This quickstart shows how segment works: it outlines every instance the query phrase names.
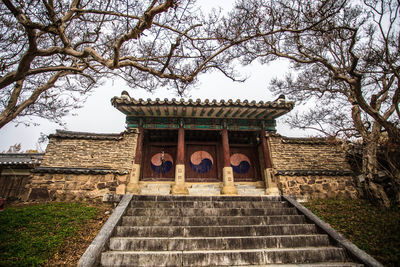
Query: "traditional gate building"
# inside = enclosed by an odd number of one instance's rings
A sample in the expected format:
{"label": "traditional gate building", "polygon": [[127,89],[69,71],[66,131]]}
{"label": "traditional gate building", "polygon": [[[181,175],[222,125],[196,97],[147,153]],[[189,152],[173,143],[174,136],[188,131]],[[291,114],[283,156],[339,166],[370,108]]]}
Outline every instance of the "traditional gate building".
{"label": "traditional gate building", "polygon": [[332,196],[355,197],[357,193],[354,185],[351,171],[340,144],[323,139],[297,138],[287,138],[276,134],[276,119],[292,110],[294,103],[281,96],[276,101],[266,102],[199,100],[151,100],[133,99],[125,92],[119,97],[114,97],[111,101],[113,106],[126,115],[126,131],[119,134],[105,134],[59,131],[49,136],[50,141],[40,167],[35,169],[25,197],[29,199],[43,198],[56,199],[75,199],[98,198],[108,193],[123,194],[127,193],[142,194],[156,193],[185,194],[202,194],[194,189],[199,184],[209,188],[208,193],[231,195],[242,194],[240,186],[251,186],[263,194],[272,195],[287,194],[306,197],[321,197]]}
{"label": "traditional gate building", "polygon": [[111,103],[126,115],[127,129],[138,129],[139,133],[136,149],[135,161],[127,191],[135,193],[140,193],[139,181],[176,181],[171,190],[171,194],[189,194],[185,181],[196,182],[223,182],[221,194],[238,194],[234,182],[254,182],[265,181],[268,193],[279,194],[278,189],[271,176],[271,163],[269,150],[265,135],[265,131],[275,131],[276,118],[290,111],[295,103],[285,101],[284,96],[273,102],[269,102],[227,101],[198,101],[172,100],[139,101],[130,98],[125,91],[120,98],[114,98]]}

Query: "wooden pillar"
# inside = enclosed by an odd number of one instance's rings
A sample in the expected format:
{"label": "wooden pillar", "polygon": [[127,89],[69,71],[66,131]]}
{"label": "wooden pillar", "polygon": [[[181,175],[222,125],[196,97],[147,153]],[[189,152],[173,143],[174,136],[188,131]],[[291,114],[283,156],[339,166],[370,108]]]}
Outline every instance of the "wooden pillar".
{"label": "wooden pillar", "polygon": [[142,157],[143,145],[144,132],[143,127],[140,126],[138,129],[139,133],[138,134],[136,146],[136,150],[134,162],[130,175],[130,179],[126,190],[129,193],[138,194],[142,193],[141,192],[139,184],[139,180],[141,168],[141,161]]}
{"label": "wooden pillar", "polygon": [[260,136],[262,147],[264,162],[264,176],[266,189],[265,194],[270,195],[280,195],[280,193],[276,183],[273,178],[273,172],[269,149],[267,140],[265,136],[265,131],[263,128],[260,133]]}
{"label": "wooden pillar", "polygon": [[230,159],[229,143],[228,134],[226,127],[225,126],[221,133],[222,140],[223,156],[223,164],[224,162],[223,171],[223,187],[221,191],[222,194],[236,195],[237,194],[237,190],[234,184],[233,170],[231,166]]}
{"label": "wooden pillar", "polygon": [[175,169],[175,183],[172,187],[171,190],[171,194],[189,194],[188,189],[185,184],[185,168],[184,161],[185,163],[184,157],[185,153],[184,146],[185,148],[184,139],[184,131],[183,124],[182,122],[178,130],[178,136],[177,153]]}

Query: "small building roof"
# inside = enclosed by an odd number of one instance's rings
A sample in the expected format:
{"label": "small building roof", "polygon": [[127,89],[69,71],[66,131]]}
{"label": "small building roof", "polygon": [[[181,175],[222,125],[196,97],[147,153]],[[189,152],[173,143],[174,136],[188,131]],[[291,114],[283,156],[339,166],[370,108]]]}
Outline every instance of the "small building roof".
{"label": "small building roof", "polygon": [[13,166],[35,166],[40,164],[43,158],[44,154],[45,153],[0,153],[0,167]]}
{"label": "small building roof", "polygon": [[294,108],[294,101],[285,101],[285,98],[282,94],[277,100],[265,102],[261,101],[257,102],[256,101],[240,100],[233,101],[231,99],[227,101],[221,100],[220,101],[207,99],[203,101],[199,99],[195,100],[190,99],[186,100],[182,99],[178,100],[174,99],[169,100],[167,99],[161,100],[157,97],[155,100],[147,99],[147,100],[131,98],[125,90],[120,97],[115,97],[111,99],[112,105],[127,116],[154,117],[154,116],[163,117],[199,118],[204,118],[208,119],[215,118],[238,119],[251,119],[272,120],[287,113]]}
{"label": "small building roof", "polygon": [[56,137],[54,138],[71,139],[83,139],[102,140],[121,140],[123,137],[124,132],[120,133],[95,133],[83,132],[69,131],[56,129],[56,133],[52,134],[49,135],[49,138]]}

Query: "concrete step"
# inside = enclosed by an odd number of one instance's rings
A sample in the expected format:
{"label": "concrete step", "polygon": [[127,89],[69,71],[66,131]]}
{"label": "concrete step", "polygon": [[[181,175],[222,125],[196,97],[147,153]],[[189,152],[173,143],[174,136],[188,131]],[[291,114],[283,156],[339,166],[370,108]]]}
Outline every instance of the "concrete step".
{"label": "concrete step", "polygon": [[164,216],[154,217],[132,216],[123,216],[121,224],[123,226],[201,226],[212,225],[216,226],[219,225],[223,226],[232,225],[260,225],[287,224],[305,224],[305,219],[303,215],[273,215],[271,216],[247,216],[244,218],[240,216],[188,216],[184,217],[178,216]]}
{"label": "concrete step", "polygon": [[254,202],[246,201],[237,201],[233,202],[223,201],[133,201],[130,203],[130,207],[139,208],[281,208],[288,207],[288,203],[284,201],[272,201],[264,202],[258,201]]}
{"label": "concrete step", "polygon": [[166,195],[170,194],[171,186],[171,184],[148,184],[141,188],[141,194],[152,195]]}
{"label": "concrete step", "polygon": [[253,202],[258,201],[264,202],[275,201],[282,201],[282,198],[279,196],[198,196],[176,195],[165,195],[161,196],[147,195],[137,195],[133,196],[132,201],[136,201],[140,200],[145,201],[229,201],[227,202],[236,201],[249,201]]}
{"label": "concrete step", "polygon": [[[352,262],[321,262],[317,263],[313,263],[295,264],[281,264],[253,265],[239,265],[242,267],[362,267],[365,265]],[[231,267],[240,266],[238,265],[231,265]]]}
{"label": "concrete step", "polygon": [[317,230],[315,224],[281,224],[279,225],[251,225],[229,226],[117,226],[115,236],[120,237],[209,237],[256,236],[265,236],[276,235],[317,234]]}
{"label": "concrete step", "polygon": [[151,208],[128,208],[126,215],[131,216],[149,216],[153,217],[164,216],[256,216],[279,215],[297,215],[297,212],[295,208],[262,208],[257,209],[235,208],[167,208],[163,209]]}
{"label": "concrete step", "polygon": [[256,249],[228,250],[219,250],[209,251],[207,250],[185,251],[112,251],[104,252],[101,257],[101,261],[103,266],[189,266],[230,266],[253,265],[281,263],[302,263],[325,262],[346,262],[346,255],[343,249],[334,247],[307,247],[305,248],[290,248]]}
{"label": "concrete step", "polygon": [[171,237],[145,238],[131,237],[114,237],[110,239],[109,249],[121,251],[125,250],[146,251],[164,251],[183,250],[187,251],[202,250],[223,250],[270,248],[283,248],[306,247],[329,246],[329,239],[327,235],[316,235],[273,236],[253,236],[231,237]]}
{"label": "concrete step", "polygon": [[193,184],[188,188],[189,194],[190,195],[209,196],[217,196],[221,194],[221,189],[219,185],[209,184]]}

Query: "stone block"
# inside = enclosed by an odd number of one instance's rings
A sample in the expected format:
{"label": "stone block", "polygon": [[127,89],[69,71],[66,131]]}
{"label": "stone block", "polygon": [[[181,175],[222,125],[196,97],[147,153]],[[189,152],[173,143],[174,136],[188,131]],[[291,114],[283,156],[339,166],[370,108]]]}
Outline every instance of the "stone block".
{"label": "stone block", "polygon": [[116,189],[116,194],[125,194],[126,190],[126,185],[124,184],[120,184]]}
{"label": "stone block", "polygon": [[97,187],[99,190],[102,189],[106,188],[106,184],[104,183],[99,183],[98,182]]}
{"label": "stone block", "polygon": [[29,199],[32,200],[36,200],[43,199],[41,200],[48,199],[49,199],[49,193],[47,189],[45,188],[32,188],[29,194]]}

